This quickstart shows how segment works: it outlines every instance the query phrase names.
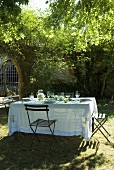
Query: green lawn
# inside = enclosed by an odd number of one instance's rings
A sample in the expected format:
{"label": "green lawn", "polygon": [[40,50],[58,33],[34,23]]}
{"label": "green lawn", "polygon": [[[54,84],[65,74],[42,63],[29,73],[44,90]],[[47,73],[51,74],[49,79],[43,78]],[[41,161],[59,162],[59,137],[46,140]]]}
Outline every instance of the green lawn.
{"label": "green lawn", "polygon": [[[107,128],[111,135],[110,139],[111,143],[108,143],[104,137],[99,133],[98,133],[91,139],[88,147],[85,146],[86,144],[85,140],[81,137],[56,137],[57,143],[53,137],[48,135],[40,135],[41,142],[36,141],[33,146],[33,150],[29,151],[31,140],[33,136],[32,134],[28,134],[25,136],[20,133],[16,133],[11,136],[8,136],[7,116],[3,108],[0,108],[0,170],[113,170],[114,168],[114,124],[113,107],[111,107],[110,117],[108,121],[105,126]],[[99,110],[105,110],[106,105],[98,103]]]}

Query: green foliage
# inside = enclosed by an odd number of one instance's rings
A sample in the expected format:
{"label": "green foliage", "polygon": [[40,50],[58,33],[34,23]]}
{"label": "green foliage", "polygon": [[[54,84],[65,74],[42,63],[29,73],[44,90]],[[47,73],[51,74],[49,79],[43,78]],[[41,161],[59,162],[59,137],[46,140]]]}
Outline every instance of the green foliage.
{"label": "green foliage", "polygon": [[30,0],[0,0],[0,19],[3,23],[7,23],[12,20],[12,17],[9,16],[16,16],[14,17],[18,16],[21,11],[20,5],[24,4],[28,4],[28,1]]}
{"label": "green foliage", "polygon": [[110,41],[112,40],[113,32],[113,27],[114,23],[113,19],[114,15],[114,5],[113,0],[109,0],[105,1],[106,0],[89,1],[85,0],[78,1],[70,0],[72,1],[66,0],[62,1],[56,1],[52,2],[50,6],[52,14],[51,14],[50,18],[51,22],[53,22],[56,27],[61,24],[64,24],[65,28],[66,26],[71,31],[72,29],[72,35],[74,35],[75,43],[75,50],[87,50],[88,46],[88,42],[92,46],[93,44],[98,45],[105,41]]}
{"label": "green foliage", "polygon": [[[108,0],[104,1],[102,0],[92,1],[80,0],[82,1],[68,0],[63,1],[59,0],[50,2],[50,11],[47,11],[47,13],[41,13],[40,10],[36,11],[28,10],[22,10],[20,14],[16,17],[7,10],[6,9],[7,20],[0,20],[0,33],[1,31],[0,39],[1,49],[3,52],[8,54],[11,59],[16,60],[25,72],[28,77],[28,82],[30,78],[32,83],[36,83],[36,88],[41,87],[41,86],[45,88],[47,85],[57,81],[58,78],[55,74],[59,75],[61,71],[63,77],[65,71],[70,70],[72,75],[69,81],[74,84],[77,89],[84,95],[98,95],[103,94],[103,89],[111,79],[114,69],[113,67],[114,63],[113,48],[114,50],[114,23],[113,19],[114,13],[113,14],[114,5],[112,0]],[[20,3],[14,5],[18,5],[19,8]],[[66,89],[65,85],[63,89]],[[61,90],[62,87],[59,86]]]}

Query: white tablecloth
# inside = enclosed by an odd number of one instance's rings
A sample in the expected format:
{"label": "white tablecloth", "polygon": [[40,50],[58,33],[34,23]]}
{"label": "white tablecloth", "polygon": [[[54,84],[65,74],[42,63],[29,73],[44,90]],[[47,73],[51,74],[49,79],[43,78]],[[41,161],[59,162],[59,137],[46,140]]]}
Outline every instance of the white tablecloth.
{"label": "white tablecloth", "polygon": [[[93,113],[97,114],[97,106],[95,98],[87,98],[91,100],[89,101],[80,102],[77,98],[75,101],[71,101],[67,103],[62,102],[58,102],[53,104],[48,104],[49,106],[49,113],[50,119],[57,119],[57,121],[55,127],[55,135],[68,136],[72,136],[76,135],[76,136],[80,135],[85,138],[86,141],[90,141],[89,140],[92,134],[92,115]],[[32,132],[29,126],[28,121],[27,114],[24,105],[26,103],[32,104],[33,103],[40,104],[40,102],[38,101],[33,101],[25,102],[19,101],[17,102],[11,103],[9,111],[8,121],[9,135],[11,135],[15,132],[18,131],[28,133],[32,133]],[[40,128],[39,126],[37,133],[48,134],[50,134],[50,132],[48,128]],[[33,112],[32,117],[33,120],[38,118],[38,113],[34,113]],[[43,115],[44,117],[45,119],[45,115]]]}

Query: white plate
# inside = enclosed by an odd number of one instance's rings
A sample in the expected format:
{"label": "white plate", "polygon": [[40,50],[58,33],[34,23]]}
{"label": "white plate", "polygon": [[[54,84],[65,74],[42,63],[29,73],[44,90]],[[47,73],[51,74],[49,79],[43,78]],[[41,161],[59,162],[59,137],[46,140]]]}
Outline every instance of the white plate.
{"label": "white plate", "polygon": [[23,101],[28,102],[26,101],[31,101],[30,98],[22,98]]}

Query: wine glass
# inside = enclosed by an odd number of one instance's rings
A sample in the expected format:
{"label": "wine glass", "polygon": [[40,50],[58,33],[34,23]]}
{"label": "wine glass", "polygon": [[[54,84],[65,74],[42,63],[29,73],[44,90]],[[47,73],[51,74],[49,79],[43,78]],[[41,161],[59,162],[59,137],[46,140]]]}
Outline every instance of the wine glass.
{"label": "wine glass", "polygon": [[65,96],[66,98],[70,98],[70,94],[66,94]]}
{"label": "wine glass", "polygon": [[61,92],[61,96],[64,97],[64,92]]}
{"label": "wine glass", "polygon": [[47,97],[49,100],[50,95],[51,97],[50,91],[47,91]]}
{"label": "wine glass", "polygon": [[35,94],[31,93],[30,98],[30,100],[34,100],[34,95]]}
{"label": "wine glass", "polygon": [[50,94],[51,98],[54,98],[54,92],[51,92]]}
{"label": "wine glass", "polygon": [[77,90],[75,95],[77,99],[79,96],[80,98],[80,94]]}

